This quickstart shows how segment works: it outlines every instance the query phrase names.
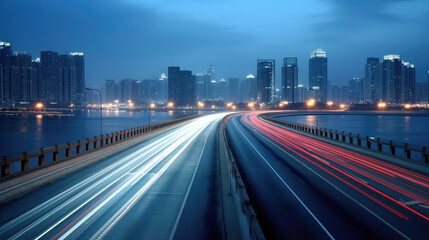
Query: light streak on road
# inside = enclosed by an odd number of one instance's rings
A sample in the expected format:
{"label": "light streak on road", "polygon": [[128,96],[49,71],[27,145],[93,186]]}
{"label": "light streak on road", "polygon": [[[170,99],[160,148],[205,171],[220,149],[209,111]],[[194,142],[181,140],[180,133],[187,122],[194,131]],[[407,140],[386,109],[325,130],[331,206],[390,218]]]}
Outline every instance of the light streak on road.
{"label": "light streak on road", "polygon": [[[211,131],[208,127],[220,121],[226,113],[203,116],[150,140],[146,143],[139,144],[140,148],[136,147],[111,157],[118,158],[110,164],[105,164],[87,178],[74,183],[67,188],[0,227],[0,236],[6,236],[10,239],[32,238],[37,239],[54,239],[77,238],[80,234],[88,229],[94,221],[103,222],[97,229],[90,229],[94,238],[101,237],[108,233],[121,218],[131,210],[138,200],[142,198],[149,189],[156,184],[158,180],[165,175],[167,170],[181,157],[185,151],[189,151],[190,145],[194,143],[196,138],[204,132]],[[121,206],[117,205],[121,201]]]}

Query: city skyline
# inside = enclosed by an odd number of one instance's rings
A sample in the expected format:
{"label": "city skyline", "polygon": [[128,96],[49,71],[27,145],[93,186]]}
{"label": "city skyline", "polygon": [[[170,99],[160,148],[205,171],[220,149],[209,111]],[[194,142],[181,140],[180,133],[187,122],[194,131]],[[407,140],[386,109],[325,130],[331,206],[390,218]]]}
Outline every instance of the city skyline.
{"label": "city skyline", "polygon": [[[95,87],[102,85],[105,79],[140,79],[153,78],[166,71],[165,66],[176,65],[198,72],[213,63],[217,68],[219,78],[242,77],[250,73],[255,74],[254,59],[268,58],[281,62],[284,56],[294,56],[298,58],[299,72],[300,79],[308,79],[308,68],[307,63],[308,53],[318,46],[328,52],[330,57],[328,69],[331,84],[346,84],[349,78],[356,76],[364,78],[364,65],[367,57],[381,57],[387,54],[398,54],[416,65],[416,82],[424,82],[427,74],[428,62],[424,53],[429,51],[424,39],[428,39],[429,31],[425,27],[429,19],[426,13],[428,4],[426,1],[379,1],[370,7],[371,1],[356,3],[343,3],[336,1],[320,1],[308,0],[298,3],[289,3],[286,15],[296,17],[293,23],[282,21],[273,21],[267,30],[260,28],[257,19],[249,19],[250,13],[256,13],[262,8],[275,12],[279,11],[268,4],[256,3],[245,6],[239,1],[215,3],[210,1],[197,4],[191,1],[176,3],[169,1],[147,2],[143,4],[136,1],[85,1],[73,0],[74,5],[53,1],[35,3],[19,4],[12,2],[5,3],[1,17],[4,22],[14,22],[13,26],[6,25],[2,26],[2,41],[13,43],[17,51],[26,50],[33,55],[41,50],[50,48],[54,51],[63,52],[67,49],[80,49],[86,53],[88,86]],[[28,27],[19,17],[24,16],[37,20],[38,29]],[[225,13],[214,19],[214,12],[207,12],[206,6],[213,6],[214,10],[227,6]],[[110,9],[115,17],[100,23],[99,19],[106,19],[101,11],[95,9]],[[80,10],[85,18],[79,18],[69,13],[70,9]],[[221,17],[239,10],[230,22]],[[48,29],[56,29],[56,37],[49,39]],[[180,38],[172,37],[183,35],[195,40],[188,42]],[[143,23],[154,21],[158,23],[150,27]],[[283,30],[294,31],[290,38]],[[369,44],[362,36],[372,36]],[[59,18],[59,22],[48,21],[51,17]],[[278,65],[275,75],[280,76],[281,70]],[[191,13],[186,8],[191,5],[195,11]],[[125,33],[122,29],[131,27],[131,31]],[[396,31],[395,38],[390,37],[392,31]],[[277,1],[276,6],[286,4]],[[133,22],[137,22],[136,26],[129,26]],[[306,84],[305,80],[298,84]],[[117,61],[111,59],[122,59]]]}

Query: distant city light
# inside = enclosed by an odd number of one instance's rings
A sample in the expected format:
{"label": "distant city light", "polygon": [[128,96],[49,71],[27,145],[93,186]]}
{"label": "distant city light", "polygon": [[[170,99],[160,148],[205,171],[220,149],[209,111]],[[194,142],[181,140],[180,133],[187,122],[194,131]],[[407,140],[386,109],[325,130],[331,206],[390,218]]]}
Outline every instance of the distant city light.
{"label": "distant city light", "polygon": [[117,103],[115,104],[119,103],[119,100],[115,99],[117,100],[114,100],[114,103]]}
{"label": "distant city light", "polygon": [[214,105],[212,105],[211,108],[213,109],[217,106]]}
{"label": "distant city light", "polygon": [[156,108],[156,104],[155,103],[151,103],[150,106],[150,108]]}
{"label": "distant city light", "polygon": [[388,105],[384,102],[379,102],[378,105],[379,108],[384,108]]}
{"label": "distant city light", "polygon": [[328,106],[332,106],[333,105],[333,101],[328,101],[327,104]]}
{"label": "distant city light", "polygon": [[248,105],[248,107],[253,108],[254,107],[254,103],[253,102],[249,102]]}
{"label": "distant city light", "polygon": [[340,108],[343,109],[347,107],[347,105],[345,104],[340,104]]}
{"label": "distant city light", "polygon": [[285,104],[281,103],[280,102],[279,107],[283,107],[284,105]]}
{"label": "distant city light", "polygon": [[287,105],[290,103],[288,101],[282,101],[282,103],[280,104]]}
{"label": "distant city light", "polygon": [[38,119],[42,119],[43,117],[43,115],[41,114],[37,114],[36,117]]}
{"label": "distant city light", "polygon": [[234,106],[233,104],[232,109],[234,109],[235,111],[236,107],[235,104]]}
{"label": "distant city light", "polygon": [[226,106],[228,107],[232,107],[233,104],[231,103],[227,103]]}
{"label": "distant city light", "polygon": [[307,103],[307,107],[308,105],[310,107],[315,105],[315,99],[309,99]]}
{"label": "distant city light", "polygon": [[405,104],[404,107],[405,109],[409,109],[413,106],[410,104]]}
{"label": "distant city light", "polygon": [[198,103],[198,107],[203,108],[205,104],[204,103],[204,102],[199,101]]}
{"label": "distant city light", "polygon": [[37,103],[36,106],[36,108],[40,109],[44,107],[43,103]]}
{"label": "distant city light", "polygon": [[168,102],[167,106],[170,107],[174,107],[174,103],[172,102]]}

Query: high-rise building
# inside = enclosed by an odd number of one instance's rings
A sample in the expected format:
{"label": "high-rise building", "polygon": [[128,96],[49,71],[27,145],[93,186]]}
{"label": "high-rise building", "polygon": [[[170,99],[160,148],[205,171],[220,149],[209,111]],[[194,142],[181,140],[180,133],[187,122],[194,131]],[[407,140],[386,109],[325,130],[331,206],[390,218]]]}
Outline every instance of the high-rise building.
{"label": "high-rise building", "polygon": [[274,104],[275,86],[275,60],[259,59],[257,61],[257,98],[258,102],[268,104]]}
{"label": "high-rise building", "polygon": [[244,102],[252,101],[256,101],[257,99],[257,81],[254,75],[250,74],[245,78],[245,79],[240,82],[240,100]]}
{"label": "high-rise building", "polygon": [[110,103],[114,103],[116,101],[114,100],[119,100],[119,83],[114,80],[106,80],[106,98],[106,102]]}
{"label": "high-rise building", "polygon": [[58,99],[58,54],[57,52],[49,51],[41,51],[41,79],[40,83],[41,85],[39,95],[42,101],[48,103],[48,102],[53,103],[57,103]]}
{"label": "high-rise building", "polygon": [[342,86],[340,92],[340,102],[344,103],[348,103],[349,101],[349,87],[347,86]]}
{"label": "high-rise building", "polygon": [[381,100],[381,66],[379,60],[379,58],[373,57],[368,57],[367,59],[367,63],[365,66],[364,92],[364,101],[373,103],[377,102]]}
{"label": "high-rise building", "polygon": [[305,97],[306,91],[306,87],[302,86],[304,85],[299,84],[297,87],[297,96],[296,101],[297,103],[301,103],[305,101],[306,95]]}
{"label": "high-rise building", "polygon": [[402,74],[402,62],[400,59],[400,55],[393,54],[391,55],[385,55],[382,64],[382,100],[387,101],[391,103],[401,103],[401,96]]}
{"label": "high-rise building", "polygon": [[340,99],[341,93],[341,91],[339,86],[337,85],[333,85],[335,86],[332,86],[331,94],[332,98],[331,99],[332,101],[337,103],[340,102],[341,98]]}
{"label": "high-rise building", "polygon": [[429,93],[428,87],[428,83],[416,82],[416,95],[415,93],[416,99],[415,103],[429,103],[428,95]]}
{"label": "high-rise building", "polygon": [[70,55],[72,55],[74,59],[74,64],[76,72],[76,103],[81,105],[85,104],[86,100],[85,83],[85,68],[84,53],[82,52],[71,52]]}
{"label": "high-rise building", "polygon": [[296,97],[297,93],[296,92],[298,84],[298,73],[297,58],[295,57],[288,57],[283,59],[282,74],[282,87],[281,85],[282,90],[281,91],[282,99],[289,102],[294,103],[296,102]]}
{"label": "high-rise building", "polygon": [[327,62],[328,61],[326,52],[321,49],[322,48],[317,48],[311,53],[309,61],[309,89],[315,91],[316,101],[326,103],[327,99],[327,93],[328,93],[327,89],[328,85]]}
{"label": "high-rise building", "polygon": [[224,100],[226,100],[228,96],[227,85],[226,79],[222,78],[219,80],[218,87],[219,99]]}
{"label": "high-rise building", "polygon": [[39,94],[38,96],[40,85],[40,58],[35,58],[37,59],[32,60],[31,65],[31,75],[30,80],[31,78],[30,87],[30,101],[32,102],[39,101]]}
{"label": "high-rise building", "polygon": [[58,68],[59,66],[58,73],[58,102],[64,104],[75,104],[76,102],[77,93],[76,89],[77,87],[75,62],[73,56],[68,54],[58,55]]}
{"label": "high-rise building", "polygon": [[140,81],[136,80],[129,79],[125,79],[120,81],[119,85],[120,97],[120,102],[125,103],[129,101],[133,102],[135,104],[139,104],[141,99],[140,98]]}
{"label": "high-rise building", "polygon": [[352,78],[349,82],[348,86],[349,90],[349,102],[352,103],[359,103],[363,101],[364,84],[363,83],[362,79],[358,78]]}
{"label": "high-rise building", "polygon": [[162,101],[163,102],[167,101],[168,97],[168,80],[167,76],[163,73],[162,72],[158,81],[158,95],[159,93],[158,101]]}
{"label": "high-rise building", "polygon": [[240,102],[239,101],[239,79],[237,78],[229,78],[228,81],[228,99],[233,102],[236,103]]}
{"label": "high-rise building", "polygon": [[5,103],[11,102],[10,101],[10,83],[9,64],[9,57],[12,56],[12,49],[10,43],[2,42],[0,42],[0,95],[0,102]]}
{"label": "high-rise building", "polygon": [[184,70],[180,70],[180,67],[172,66],[168,68],[168,100],[173,103],[177,106],[183,107],[184,106],[194,106],[196,102],[196,81],[195,76],[193,76],[191,71]]}
{"label": "high-rise building", "polygon": [[404,103],[414,103],[416,99],[415,93],[416,89],[416,85],[415,72],[414,64],[410,64],[409,62],[403,62],[402,67],[402,76],[401,97],[401,102]]}

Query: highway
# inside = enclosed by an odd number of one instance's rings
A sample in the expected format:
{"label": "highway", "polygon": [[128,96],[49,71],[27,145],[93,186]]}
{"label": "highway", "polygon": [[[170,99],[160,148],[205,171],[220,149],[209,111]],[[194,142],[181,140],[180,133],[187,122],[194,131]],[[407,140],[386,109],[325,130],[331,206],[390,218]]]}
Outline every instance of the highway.
{"label": "highway", "polygon": [[141,143],[126,150],[64,177],[10,201],[0,205],[0,239],[149,239],[219,239],[223,237],[222,222],[219,212],[217,181],[215,154],[216,128],[226,114],[222,113],[200,117],[187,123]]}
{"label": "highway", "polygon": [[234,153],[241,174],[251,202],[256,212],[263,231],[267,239],[429,239],[429,178],[421,174],[357,153],[298,134],[259,119],[257,113],[245,113],[228,118],[226,125],[226,131],[230,147]]}

